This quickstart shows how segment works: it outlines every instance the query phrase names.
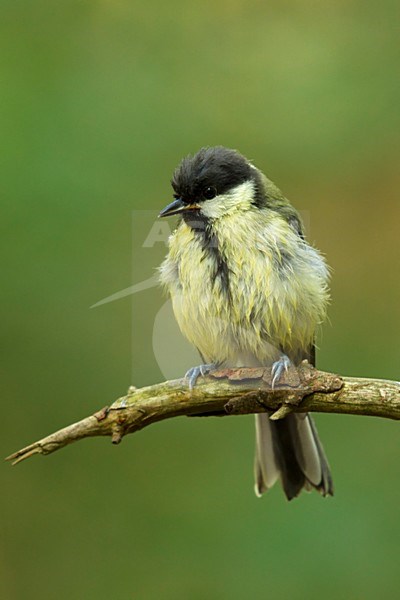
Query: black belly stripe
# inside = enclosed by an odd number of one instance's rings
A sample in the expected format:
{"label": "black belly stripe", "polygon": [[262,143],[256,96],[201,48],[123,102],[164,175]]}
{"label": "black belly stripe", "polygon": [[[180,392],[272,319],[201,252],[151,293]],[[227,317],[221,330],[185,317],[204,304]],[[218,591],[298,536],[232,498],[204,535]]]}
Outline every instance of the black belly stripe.
{"label": "black belly stripe", "polygon": [[215,269],[211,277],[212,284],[219,280],[221,285],[221,289],[229,301],[231,299],[230,284],[230,271],[225,258],[219,246],[218,237],[213,229],[209,219],[199,214],[191,215],[183,213],[183,217],[187,225],[190,226],[198,238],[204,252],[204,259],[208,254],[215,265]]}

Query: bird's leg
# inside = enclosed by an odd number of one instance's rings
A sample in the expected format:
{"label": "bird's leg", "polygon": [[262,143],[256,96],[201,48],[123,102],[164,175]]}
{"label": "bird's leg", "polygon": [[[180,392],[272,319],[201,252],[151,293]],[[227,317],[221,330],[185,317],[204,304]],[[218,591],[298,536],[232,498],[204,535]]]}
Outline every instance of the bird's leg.
{"label": "bird's leg", "polygon": [[272,383],[271,385],[273,389],[280,379],[284,371],[288,371],[289,367],[293,366],[290,360],[286,354],[282,354],[280,358],[275,362],[273,364],[271,369]]}
{"label": "bird's leg", "polygon": [[185,375],[185,379],[188,383],[189,389],[192,390],[196,384],[198,377],[207,375],[210,372],[218,368],[218,365],[214,363],[207,364],[203,364],[195,367],[190,368]]}

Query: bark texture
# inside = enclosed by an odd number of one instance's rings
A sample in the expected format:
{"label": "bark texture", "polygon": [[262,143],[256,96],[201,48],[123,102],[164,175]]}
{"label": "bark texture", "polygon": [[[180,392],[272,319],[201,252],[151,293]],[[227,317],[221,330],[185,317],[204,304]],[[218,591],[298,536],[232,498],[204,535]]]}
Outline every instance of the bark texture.
{"label": "bark texture", "polygon": [[16,464],[36,454],[49,454],[85,437],[110,436],[113,444],[118,444],[124,436],[139,430],[155,422],[179,416],[224,416],[268,412],[272,420],[282,418],[290,412],[318,412],[360,415],[400,419],[400,382],[341,376],[316,370],[305,361],[300,367],[291,369],[282,378],[279,385],[272,389],[270,369],[240,369],[216,371],[198,381],[194,390],[189,390],[184,379],[169,381],[138,389],[130,387],[127,394],[106,407],[78,422],[70,425],[12,454],[6,459]]}

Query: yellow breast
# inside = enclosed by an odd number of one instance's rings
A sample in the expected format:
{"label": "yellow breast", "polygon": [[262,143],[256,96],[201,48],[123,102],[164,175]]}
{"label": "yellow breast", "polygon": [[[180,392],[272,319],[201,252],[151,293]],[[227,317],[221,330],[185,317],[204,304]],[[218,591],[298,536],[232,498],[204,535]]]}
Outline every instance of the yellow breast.
{"label": "yellow breast", "polygon": [[230,214],[214,222],[212,248],[204,244],[204,237],[182,222],[171,237],[169,253],[161,268],[161,279],[171,294],[175,316],[184,335],[199,349],[205,360],[228,364],[249,363],[269,364],[283,351],[295,360],[312,344],[317,325],[323,320],[328,299],[327,284],[328,273],[324,261],[317,251],[301,239],[288,223],[277,214],[270,211],[250,211]]}

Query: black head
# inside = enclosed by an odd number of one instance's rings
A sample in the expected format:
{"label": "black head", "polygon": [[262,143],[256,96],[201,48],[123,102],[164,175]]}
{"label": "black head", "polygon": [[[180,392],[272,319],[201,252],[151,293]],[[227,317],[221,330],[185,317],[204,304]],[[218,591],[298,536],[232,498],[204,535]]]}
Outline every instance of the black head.
{"label": "black head", "polygon": [[208,148],[202,148],[197,154],[185,157],[175,171],[171,183],[176,195],[186,202],[199,201],[210,199],[211,191],[215,191],[215,196],[222,194],[251,178],[252,169],[248,161],[236,151],[220,146]]}
{"label": "black head", "polygon": [[252,166],[246,158],[237,151],[220,146],[203,148],[193,156],[189,155],[183,159],[175,171],[171,182],[174,192],[175,201],[166,207],[159,215],[163,216],[195,210],[200,211],[203,203],[216,197],[227,193],[239,185],[247,181],[253,181],[257,185],[259,178],[258,171]]}

